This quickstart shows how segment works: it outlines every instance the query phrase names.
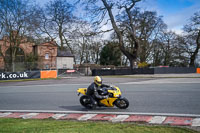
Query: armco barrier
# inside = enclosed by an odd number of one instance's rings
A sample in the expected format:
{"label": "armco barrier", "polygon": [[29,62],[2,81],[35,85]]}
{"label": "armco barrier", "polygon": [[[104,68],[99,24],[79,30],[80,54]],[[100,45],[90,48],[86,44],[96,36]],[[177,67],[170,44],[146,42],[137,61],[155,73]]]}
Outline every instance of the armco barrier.
{"label": "armco barrier", "polygon": [[57,78],[57,71],[55,70],[51,70],[47,71],[40,71],[40,78]]}
{"label": "armco barrier", "polygon": [[192,67],[169,67],[167,68],[145,68],[129,69],[122,69],[108,70],[96,69],[92,70],[92,76],[101,75],[99,76],[108,75],[124,75],[141,74],[174,74],[179,73],[177,74],[190,73],[195,73],[200,71],[200,70]]}

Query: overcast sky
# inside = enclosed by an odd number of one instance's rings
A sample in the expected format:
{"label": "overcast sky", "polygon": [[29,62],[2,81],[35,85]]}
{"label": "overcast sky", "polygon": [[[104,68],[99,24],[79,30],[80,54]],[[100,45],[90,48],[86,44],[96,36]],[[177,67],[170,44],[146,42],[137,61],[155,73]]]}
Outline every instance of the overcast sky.
{"label": "overcast sky", "polygon": [[[144,1],[139,3],[138,6],[145,10],[157,11],[158,15],[163,17],[164,22],[168,25],[168,29],[176,32],[177,33],[181,33],[182,31],[183,25],[185,25],[188,21],[189,19],[195,12],[200,11],[200,0],[144,0]],[[51,0],[36,0],[36,2],[41,4],[42,5]],[[75,0],[71,0],[73,1]]]}

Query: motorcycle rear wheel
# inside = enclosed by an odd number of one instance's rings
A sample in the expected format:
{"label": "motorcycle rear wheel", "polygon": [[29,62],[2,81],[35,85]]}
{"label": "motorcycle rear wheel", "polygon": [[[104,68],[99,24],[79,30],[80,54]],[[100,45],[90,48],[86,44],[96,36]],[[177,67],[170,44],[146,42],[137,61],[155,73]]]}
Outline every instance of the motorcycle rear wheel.
{"label": "motorcycle rear wheel", "polygon": [[119,98],[121,99],[117,99],[114,104],[115,104],[115,106],[121,109],[125,109],[129,107],[129,101],[125,98]]}
{"label": "motorcycle rear wheel", "polygon": [[97,107],[92,103],[92,99],[88,96],[84,95],[80,97],[80,101],[81,105],[88,109],[94,109]]}

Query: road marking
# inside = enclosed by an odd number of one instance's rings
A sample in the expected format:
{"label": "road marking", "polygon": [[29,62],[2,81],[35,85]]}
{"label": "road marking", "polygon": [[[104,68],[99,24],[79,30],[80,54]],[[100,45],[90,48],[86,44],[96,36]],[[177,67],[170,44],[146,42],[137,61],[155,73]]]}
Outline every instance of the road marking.
{"label": "road marking", "polygon": [[22,117],[24,119],[29,119],[39,114],[40,113],[30,113],[26,114],[19,116]]}
{"label": "road marking", "polygon": [[87,111],[65,111],[49,110],[0,110],[0,112],[6,112],[4,113],[8,112],[7,113],[11,112],[32,113],[56,113],[61,114],[76,113],[81,114],[79,113],[88,114],[110,114],[125,115],[143,115],[158,116],[178,116],[182,117],[180,116],[187,117],[200,117],[200,114],[184,114],[168,113],[149,113],[133,112],[103,112]]}
{"label": "road marking", "polygon": [[122,122],[128,118],[130,116],[128,115],[118,115],[118,116],[112,119],[111,121],[114,122]]}
{"label": "road marking", "polygon": [[83,121],[89,120],[90,119],[96,116],[98,114],[86,114],[84,115],[79,118],[78,119],[78,120]]}
{"label": "road marking", "polygon": [[53,113],[40,113],[37,115],[32,117],[32,119],[46,119],[50,118],[55,114]]}
{"label": "road marking", "polygon": [[66,115],[68,114],[56,114],[52,116],[52,118],[57,120]]}
{"label": "road marking", "polygon": [[150,122],[148,123],[155,124],[162,124],[166,118],[165,116],[154,116]]}
{"label": "road marking", "polygon": [[153,117],[154,116],[142,115],[130,115],[128,119],[125,120],[125,122],[143,122],[147,123],[151,121]]}
{"label": "road marking", "polygon": [[24,85],[10,86],[1,86],[0,88],[6,88],[15,87],[13,88],[22,87],[40,87],[53,86],[57,87],[60,86],[73,85],[71,86],[75,85],[73,86],[84,85],[89,85],[89,83],[85,84],[87,83],[83,84],[54,84],[40,85]]}
{"label": "road marking", "polygon": [[21,118],[21,116],[27,114],[23,112],[24,113],[20,112],[13,112],[9,115],[4,117],[7,118]]}
{"label": "road marking", "polygon": [[81,114],[75,113],[70,113],[66,115],[61,117],[60,119],[63,120],[79,120],[77,119],[84,115],[84,114],[79,113]]}
{"label": "road marking", "polygon": [[111,121],[113,118],[118,117],[116,115],[112,114],[98,114],[94,117],[93,117],[90,119],[88,120],[95,121]]}
{"label": "road marking", "polygon": [[0,113],[0,118],[3,117],[5,117],[13,113]]}
{"label": "road marking", "polygon": [[200,118],[196,118],[192,120],[192,126],[199,126],[200,128]]}
{"label": "road marking", "polygon": [[186,82],[188,81],[184,82],[186,81],[183,82],[177,81],[172,82],[174,81],[161,81],[155,80],[153,81],[148,81],[134,82],[130,82],[120,83],[118,84],[127,85],[136,84],[140,85],[143,84],[141,85],[146,84],[191,84],[196,83],[194,84],[198,83],[199,85],[200,81]]}
{"label": "road marking", "polygon": [[[198,83],[199,85],[200,81],[195,81],[191,82],[191,81],[189,82],[185,81],[187,82],[183,81],[185,82],[175,81],[164,81],[152,80],[154,81],[150,80],[152,81],[146,81],[132,82],[116,83],[117,84],[126,85],[139,84],[137,85],[150,84],[187,84]],[[8,88],[15,87],[13,88],[22,87],[43,87],[52,86],[50,87],[56,86],[54,87],[63,86],[69,86],[67,85],[76,86],[87,86],[90,84],[88,83],[84,83],[82,84],[55,84],[39,85],[25,85],[9,86],[1,86],[0,88]]]}
{"label": "road marking", "polygon": [[185,126],[200,127],[200,118],[198,117],[191,117],[181,116],[183,117],[177,116],[163,116],[143,115],[122,115],[112,114],[109,112],[105,112],[110,114],[97,113],[95,114],[86,113],[86,114],[81,113],[77,114],[78,110],[76,113],[72,113],[60,114],[43,112],[41,113],[30,113],[32,112],[26,113],[24,110],[22,114],[22,112],[19,112],[23,110],[21,110],[17,112],[1,113],[1,109],[0,111],[0,117],[7,118],[14,118],[33,119],[44,119],[53,118],[57,120],[69,120],[88,121],[86,120],[93,121],[101,121],[120,122],[142,122],[152,124],[166,124],[180,126]]}
{"label": "road marking", "polygon": [[193,118],[189,117],[167,117],[165,121],[164,120],[163,124],[176,125],[187,126],[191,126],[192,124],[192,122]]}

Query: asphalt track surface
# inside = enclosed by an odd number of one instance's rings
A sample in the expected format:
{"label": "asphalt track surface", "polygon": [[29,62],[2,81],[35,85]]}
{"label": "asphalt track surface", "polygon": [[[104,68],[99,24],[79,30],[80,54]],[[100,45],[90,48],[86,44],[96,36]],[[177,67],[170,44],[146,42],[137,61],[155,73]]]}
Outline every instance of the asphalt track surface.
{"label": "asphalt track surface", "polygon": [[98,108],[95,110],[87,110],[81,106],[79,102],[79,98],[76,92],[77,88],[82,87],[88,87],[89,83],[92,82],[93,77],[77,77],[79,78],[74,78],[55,80],[34,81],[20,82],[16,82],[0,83],[0,110],[42,110],[46,111],[50,110],[59,111],[81,111],[104,112],[123,112],[138,113],[136,112],[145,113],[161,113],[184,114],[193,114],[200,115],[200,78],[137,78],[139,79],[131,78],[104,78],[104,83],[110,84],[114,84],[121,88],[122,94],[125,97],[129,100],[130,104],[129,109],[123,110],[116,108]]}

